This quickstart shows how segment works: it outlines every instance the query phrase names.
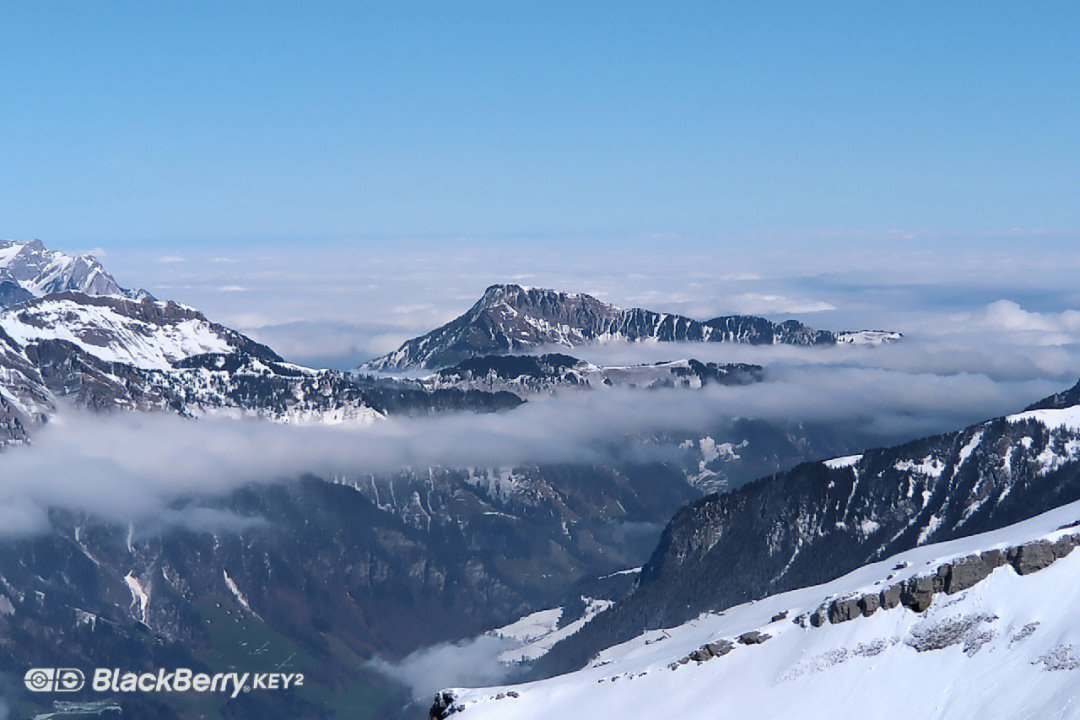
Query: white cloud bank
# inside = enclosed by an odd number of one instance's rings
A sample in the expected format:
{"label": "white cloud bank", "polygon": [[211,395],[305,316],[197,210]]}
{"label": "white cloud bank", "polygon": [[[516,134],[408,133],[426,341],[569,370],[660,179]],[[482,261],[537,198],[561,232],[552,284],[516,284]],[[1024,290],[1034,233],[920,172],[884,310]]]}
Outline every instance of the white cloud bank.
{"label": "white cloud bank", "polygon": [[502,663],[497,659],[500,654],[521,644],[512,640],[485,635],[455,643],[447,643],[417,650],[395,664],[378,658],[368,664],[372,669],[407,686],[414,701],[429,701],[437,690],[450,687],[472,687],[492,685],[510,681],[514,675],[520,674],[519,669]]}
{"label": "white cloud bank", "polygon": [[[1000,358],[992,349],[981,353],[942,352],[933,345],[911,344],[873,350],[853,349],[759,348],[694,344],[693,350],[733,353],[743,360],[767,360],[767,381],[753,385],[686,390],[573,392],[532,401],[512,411],[489,414],[457,413],[418,418],[390,418],[362,428],[288,426],[253,420],[212,419],[188,420],[165,414],[115,413],[103,416],[69,410],[35,434],[33,445],[0,453],[0,533],[19,534],[44,529],[49,507],[85,512],[112,522],[168,520],[169,507],[179,501],[219,496],[249,484],[292,481],[306,474],[327,478],[391,472],[407,467],[489,467],[670,457],[671,449],[658,447],[653,439],[665,434],[701,437],[707,432],[722,432],[734,417],[771,421],[825,423],[866,443],[881,444],[957,428],[974,421],[1014,411],[1069,384],[1044,377],[1031,368],[1053,361],[1028,355]],[[686,346],[637,345],[594,350],[644,353],[691,349]],[[1044,348],[1049,354],[1067,352],[1059,361],[1067,367],[1076,356],[1075,349]]]}

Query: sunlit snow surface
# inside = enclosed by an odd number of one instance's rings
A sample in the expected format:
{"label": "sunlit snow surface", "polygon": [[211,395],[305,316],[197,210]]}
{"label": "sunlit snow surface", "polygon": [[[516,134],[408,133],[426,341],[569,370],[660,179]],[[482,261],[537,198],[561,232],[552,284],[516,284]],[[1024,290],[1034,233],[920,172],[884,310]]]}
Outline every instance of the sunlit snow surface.
{"label": "sunlit snow surface", "polygon": [[1044,409],[1034,410],[1008,416],[1007,420],[1011,422],[1022,422],[1032,420],[1038,421],[1050,429],[1064,428],[1071,430],[1080,430],[1080,405],[1061,409]]}
{"label": "sunlit snow surface", "polygon": [[[816,609],[827,598],[878,588],[931,570],[948,559],[994,547],[1003,547],[1077,531],[1057,529],[1080,519],[1080,503],[1073,503],[1028,521],[995,532],[913,550],[853,572],[831,583],[786,593],[729,609],[665,631],[653,631],[602,652],[587,669],[556,678],[517,686],[454,691],[464,708],[463,719],[594,719],[600,717],[667,718],[881,718],[1080,718],[1080,625],[1076,609],[1080,596],[1080,550],[1042,570],[1022,577],[1005,565],[969,590],[953,595],[936,594],[930,609],[920,615],[902,606],[839,624],[802,628],[791,617]],[[761,630],[773,637],[762,645],[736,645],[730,654],[701,663],[668,666],[707,642],[734,638],[749,630]],[[937,650],[916,650],[919,636],[956,634],[955,643]],[[495,699],[512,688],[518,695]],[[785,610],[787,618],[770,620]]]}
{"label": "sunlit snow surface", "polygon": [[839,469],[856,465],[861,460],[863,456],[860,454],[835,458],[824,462],[824,464],[831,469]]}
{"label": "sunlit snow surface", "polygon": [[70,341],[88,353],[104,361],[120,362],[147,369],[169,369],[172,361],[204,353],[225,353],[233,350],[228,340],[205,319],[191,318],[169,323],[151,323],[121,313],[106,305],[94,305],[58,298],[42,300],[25,309],[20,308],[0,314],[0,328],[20,344],[52,339]]}
{"label": "sunlit snow surface", "polygon": [[586,604],[583,616],[559,628],[557,624],[562,612],[561,608],[553,610],[541,611],[525,617],[513,624],[492,632],[495,636],[518,639],[523,645],[504,652],[498,657],[501,662],[510,664],[537,659],[548,652],[555,644],[576,633],[597,615],[611,607],[613,603],[607,600],[582,597]]}

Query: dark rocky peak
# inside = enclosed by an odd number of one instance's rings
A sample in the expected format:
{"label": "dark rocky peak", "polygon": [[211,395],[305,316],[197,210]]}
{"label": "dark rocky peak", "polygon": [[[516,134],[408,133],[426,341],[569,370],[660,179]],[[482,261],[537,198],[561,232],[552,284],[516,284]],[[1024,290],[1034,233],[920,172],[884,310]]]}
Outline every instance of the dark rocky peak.
{"label": "dark rocky peak", "polygon": [[497,284],[487,288],[474,308],[480,309],[493,308],[503,305],[525,314],[538,317],[554,317],[561,316],[580,322],[594,321],[599,318],[611,317],[620,311],[617,307],[603,302],[590,295],[579,293],[571,293],[541,288],[528,288],[515,284]]}
{"label": "dark rocky peak", "polygon": [[514,284],[497,284],[487,288],[479,300],[462,315],[442,326],[406,342],[396,350],[365,365],[364,369],[374,370],[435,369],[449,366],[473,356],[509,353],[545,345],[557,345],[570,348],[603,339],[668,342],[737,342],[755,344],[831,345],[839,342],[869,344],[879,344],[899,339],[899,333],[834,332],[812,329],[795,320],[776,323],[761,317],[736,315],[719,317],[703,322],[679,314],[658,312],[642,308],[623,309],[583,293],[571,293],[539,288],[527,288]]}

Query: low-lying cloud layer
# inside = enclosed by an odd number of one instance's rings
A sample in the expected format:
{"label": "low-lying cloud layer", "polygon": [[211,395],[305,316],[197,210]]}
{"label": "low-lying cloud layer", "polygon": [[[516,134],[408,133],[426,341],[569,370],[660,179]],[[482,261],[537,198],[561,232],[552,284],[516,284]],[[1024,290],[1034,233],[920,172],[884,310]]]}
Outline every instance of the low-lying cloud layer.
{"label": "low-lying cloud layer", "polygon": [[[606,344],[572,350],[572,354],[605,365],[686,358],[762,364],[767,381],[751,386],[690,391],[596,391],[535,400],[509,413],[386,420],[361,428],[275,426],[263,422],[124,415],[91,416],[71,411],[36,434],[33,445],[0,454],[0,533],[21,533],[43,528],[50,506],[86,511],[111,521],[196,521],[193,511],[177,512],[175,502],[227,493],[244,484],[290,481],[305,474],[326,477],[391,472],[405,466],[499,466],[556,462],[587,462],[666,451],[644,440],[664,434],[699,437],[733,417],[826,424],[869,445],[897,442],[1010,412],[1072,384],[1080,374],[1080,311],[1075,279],[1080,263],[1072,239],[1019,237],[969,241],[913,234],[734,241],[650,237],[619,244],[616,259],[604,243],[442,242],[211,245],[109,253],[110,268],[122,282],[197,305],[212,318],[250,330],[290,358],[315,364],[355,365],[455,316],[469,306],[490,282],[511,282],[589,292],[611,302],[704,318],[733,311],[795,314],[814,326],[835,329],[877,328],[904,331],[903,342],[878,348],[757,347],[734,344]],[[203,513],[198,521],[208,526],[227,519]],[[175,255],[185,262],[154,262]]]}
{"label": "low-lying cloud layer", "polygon": [[397,663],[376,659],[369,664],[372,669],[405,685],[415,701],[429,701],[437,690],[454,687],[470,687],[487,686],[512,681],[515,675],[520,675],[520,668],[504,664],[497,659],[500,654],[521,645],[518,641],[487,635],[455,643],[446,643],[425,648],[414,652]]}
{"label": "low-lying cloud layer", "polygon": [[880,348],[759,348],[719,345],[629,345],[591,348],[591,354],[631,354],[644,361],[652,352],[669,359],[673,350],[766,364],[766,382],[746,386],[644,391],[615,389],[570,392],[534,399],[515,410],[491,414],[455,413],[419,418],[388,418],[363,427],[281,425],[255,420],[213,419],[190,420],[163,414],[112,413],[104,416],[69,410],[37,432],[32,445],[0,454],[5,481],[0,487],[0,533],[19,534],[44,529],[49,507],[86,512],[111,522],[195,522],[212,525],[215,517],[177,514],[174,503],[224,495],[244,485],[292,481],[305,475],[346,478],[424,467],[498,467],[568,462],[581,463],[670,458],[675,449],[658,444],[655,437],[696,437],[718,432],[734,417],[785,423],[805,422],[826,424],[870,444],[884,444],[941,431],[1016,410],[1071,383],[1053,378],[1071,366],[1077,348],[1054,347],[1005,353],[1000,348],[949,350],[933,343],[907,342]]}

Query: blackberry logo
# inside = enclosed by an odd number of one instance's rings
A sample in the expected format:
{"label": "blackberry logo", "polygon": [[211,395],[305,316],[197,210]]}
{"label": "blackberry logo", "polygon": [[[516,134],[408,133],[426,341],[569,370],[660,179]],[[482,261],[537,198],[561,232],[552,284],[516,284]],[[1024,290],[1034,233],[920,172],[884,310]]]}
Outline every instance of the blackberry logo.
{"label": "blackberry logo", "polygon": [[42,693],[51,693],[78,692],[85,684],[85,677],[82,671],[74,668],[32,668],[24,675],[24,683],[28,691]]}

